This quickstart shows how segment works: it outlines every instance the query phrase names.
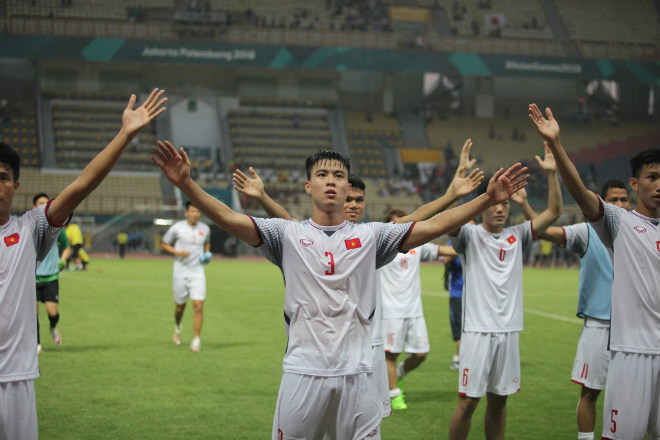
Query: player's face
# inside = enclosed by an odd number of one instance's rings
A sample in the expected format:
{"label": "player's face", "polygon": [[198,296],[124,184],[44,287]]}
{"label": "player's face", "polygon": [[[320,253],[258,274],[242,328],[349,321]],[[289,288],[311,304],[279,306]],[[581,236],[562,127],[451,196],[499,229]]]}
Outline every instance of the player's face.
{"label": "player's face", "polygon": [[201,213],[199,209],[191,205],[187,208],[185,215],[186,213],[187,223],[193,226],[196,225],[201,215]]}
{"label": "player's face", "polygon": [[660,163],[651,163],[643,166],[638,178],[631,178],[629,182],[632,189],[638,193],[637,211],[643,215],[650,217],[656,218],[660,217]]}
{"label": "player's face", "polygon": [[346,218],[349,222],[357,223],[361,221],[364,215],[366,204],[364,191],[358,188],[352,188],[348,195],[344,204],[344,210]]}
{"label": "player's face", "polygon": [[35,208],[46,205],[48,202],[48,198],[44,197],[41,197],[37,199],[35,205],[34,203],[34,208]]}
{"label": "player's face", "polygon": [[13,170],[5,163],[0,163],[0,225],[5,224],[9,219],[14,195],[18,192],[19,182],[14,180]]}
{"label": "player's face", "polygon": [[483,212],[483,221],[485,229],[491,232],[498,232],[502,230],[507,222],[510,210],[510,203],[508,199],[502,202],[492,206]]}
{"label": "player's face", "polygon": [[621,207],[625,209],[630,210],[630,202],[628,192],[626,189],[620,188],[608,188],[605,197],[604,201],[611,204]]}
{"label": "player's face", "polygon": [[348,181],[348,171],[341,162],[334,160],[323,160],[314,165],[311,171],[310,179],[306,182],[305,187],[306,192],[311,195],[312,199],[316,206],[321,207],[325,210],[330,210],[334,211],[343,207],[351,187]]}

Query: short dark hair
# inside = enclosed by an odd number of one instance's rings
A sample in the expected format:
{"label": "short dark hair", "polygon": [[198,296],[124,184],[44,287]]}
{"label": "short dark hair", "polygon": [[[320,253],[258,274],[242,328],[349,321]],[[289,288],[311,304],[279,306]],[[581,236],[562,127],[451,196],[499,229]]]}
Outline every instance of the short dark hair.
{"label": "short dark hair", "polygon": [[33,205],[36,204],[37,200],[43,197],[50,200],[50,198],[47,194],[42,192],[37,194],[33,197]]}
{"label": "short dark hair", "polygon": [[16,183],[19,179],[20,171],[20,161],[21,159],[19,153],[9,145],[3,142],[0,142],[0,163],[3,163],[9,166],[13,173],[13,178]]}
{"label": "short dark hair", "polygon": [[396,216],[399,218],[405,217],[407,214],[404,210],[396,208],[393,208],[388,211],[385,216],[385,220],[384,221],[388,223],[392,221],[392,217]]}
{"label": "short dark hair", "polygon": [[311,177],[311,173],[312,169],[318,162],[326,160],[329,161],[337,161],[341,163],[346,168],[348,173],[350,174],[350,159],[343,154],[336,151],[330,150],[322,150],[308,157],[305,162],[307,179],[309,180]]}
{"label": "short dark hair", "polygon": [[605,182],[601,188],[600,193],[600,197],[604,200],[606,197],[607,193],[610,188],[620,188],[626,190],[627,193],[628,191],[626,184],[622,181],[617,179],[612,179]]}
{"label": "short dark hair", "polygon": [[638,178],[642,168],[645,165],[657,163],[660,163],[660,149],[657,147],[652,147],[641,151],[630,160],[631,172],[632,177]]}
{"label": "short dark hair", "polygon": [[359,189],[363,191],[367,190],[366,189],[366,186],[364,181],[359,177],[355,175],[349,175],[349,184],[351,185],[352,189]]}
{"label": "short dark hair", "polygon": [[194,206],[191,201],[186,201],[185,206],[185,211],[187,211],[188,210],[190,206],[191,206],[195,207]]}

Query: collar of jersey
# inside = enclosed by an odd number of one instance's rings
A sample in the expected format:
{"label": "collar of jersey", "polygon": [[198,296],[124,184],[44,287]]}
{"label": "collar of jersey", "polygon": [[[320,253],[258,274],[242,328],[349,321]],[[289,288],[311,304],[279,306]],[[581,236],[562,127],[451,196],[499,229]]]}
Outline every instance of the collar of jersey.
{"label": "collar of jersey", "polygon": [[332,226],[322,226],[317,224],[311,219],[308,220],[308,221],[310,225],[317,229],[324,231],[334,231],[339,230],[345,227],[349,222],[345,219],[341,224]]}
{"label": "collar of jersey", "polygon": [[5,231],[9,229],[12,225],[14,221],[14,216],[10,214],[9,221],[3,225],[0,226],[0,231]]}
{"label": "collar of jersey", "polygon": [[657,226],[659,221],[660,221],[660,218],[646,217],[648,216],[643,215],[637,211],[635,210],[634,210],[631,212],[635,215],[648,222],[655,226]]}

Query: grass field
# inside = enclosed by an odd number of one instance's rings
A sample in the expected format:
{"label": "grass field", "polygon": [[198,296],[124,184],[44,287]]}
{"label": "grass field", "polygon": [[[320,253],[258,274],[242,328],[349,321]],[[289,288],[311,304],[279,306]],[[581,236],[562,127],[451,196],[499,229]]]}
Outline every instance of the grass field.
{"label": "grass field", "polygon": [[[41,317],[44,352],[40,357],[41,378],[35,382],[41,439],[270,439],[271,422],[281,375],[281,362],[286,344],[282,315],[283,285],[279,269],[265,261],[215,260],[206,268],[208,288],[201,354],[192,354],[187,346],[191,338],[192,312],[190,305],[184,318],[184,340],[180,347],[170,343],[173,329],[171,282],[172,262],[168,259],[95,259],[87,272],[64,272],[61,277],[60,328],[64,344],[54,347],[47,331],[47,319],[42,306]],[[525,270],[525,330],[521,333],[522,391],[509,399],[506,439],[576,439],[575,411],[580,388],[569,380],[581,323],[575,316],[578,270],[543,270],[529,268]],[[457,399],[457,373],[448,369],[454,347],[449,328],[447,294],[442,288],[442,265],[424,265],[422,269],[425,314],[432,348],[428,360],[406,379],[406,394],[409,410],[396,412],[382,422],[383,439],[437,439],[447,437],[449,420]],[[470,439],[483,439],[484,400],[474,417]],[[596,438],[600,438],[602,395],[597,415]]]}

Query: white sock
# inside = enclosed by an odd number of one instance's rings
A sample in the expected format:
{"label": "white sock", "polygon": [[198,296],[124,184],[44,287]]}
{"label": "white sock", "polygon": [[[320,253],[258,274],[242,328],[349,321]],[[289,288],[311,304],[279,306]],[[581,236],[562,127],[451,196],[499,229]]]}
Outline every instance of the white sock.
{"label": "white sock", "polygon": [[182,333],[182,324],[175,324],[175,333],[180,334]]}
{"label": "white sock", "polygon": [[586,432],[578,432],[578,440],[594,440],[594,432],[584,433]]}
{"label": "white sock", "polygon": [[459,357],[458,355],[454,355],[452,361],[453,362],[457,362],[455,363],[459,362]]}
{"label": "white sock", "polygon": [[396,388],[391,390],[389,390],[389,395],[391,399],[392,399],[401,395],[402,393],[399,387]]}
{"label": "white sock", "polygon": [[404,378],[408,373],[404,370],[403,365],[404,365],[402,361],[398,366],[397,369],[397,378],[400,379]]}

